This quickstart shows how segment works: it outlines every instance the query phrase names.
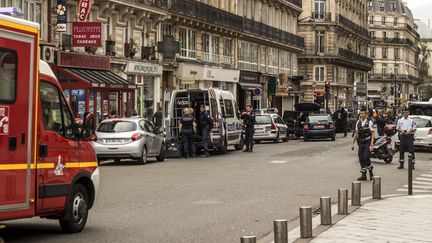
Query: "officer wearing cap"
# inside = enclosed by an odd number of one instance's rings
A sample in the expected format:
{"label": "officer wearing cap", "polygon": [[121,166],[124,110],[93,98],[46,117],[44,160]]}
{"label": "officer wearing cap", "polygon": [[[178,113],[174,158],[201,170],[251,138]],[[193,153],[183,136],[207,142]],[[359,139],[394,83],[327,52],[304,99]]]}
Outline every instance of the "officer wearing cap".
{"label": "officer wearing cap", "polygon": [[186,108],[185,110],[184,108],[184,114],[180,120],[179,123],[179,130],[181,135],[181,139],[183,151],[183,155],[185,158],[189,158],[191,152],[193,157],[195,157],[195,147],[193,143],[193,135],[196,130],[196,124],[195,119],[192,115],[190,109]]}
{"label": "officer wearing cap", "polygon": [[414,134],[416,131],[416,124],[414,120],[408,116],[410,112],[406,109],[404,109],[402,118],[399,119],[397,123],[397,129],[399,134],[400,144],[399,148],[400,152],[400,157],[399,161],[400,165],[399,165],[398,169],[403,169],[405,160],[404,159],[404,155],[405,151],[408,151],[413,157],[413,170],[414,168],[415,161],[414,148]]}
{"label": "officer wearing cap", "polygon": [[364,107],[359,111],[360,118],[356,124],[356,128],[352,145],[352,150],[354,150],[354,143],[357,142],[358,146],[358,155],[361,168],[361,175],[357,180],[367,180],[366,172],[369,171],[370,179],[371,181],[373,178],[373,167],[371,164],[370,155],[371,157],[370,151],[371,147],[374,143],[374,137],[373,122],[367,118],[366,113],[366,108]]}

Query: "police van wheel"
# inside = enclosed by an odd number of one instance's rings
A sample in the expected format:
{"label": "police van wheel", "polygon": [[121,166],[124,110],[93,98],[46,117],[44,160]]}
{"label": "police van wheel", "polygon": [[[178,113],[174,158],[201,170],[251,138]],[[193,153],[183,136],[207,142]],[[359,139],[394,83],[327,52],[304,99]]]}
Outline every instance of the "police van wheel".
{"label": "police van wheel", "polygon": [[141,164],[146,164],[148,159],[147,149],[144,145],[142,152],[142,155],[139,159],[138,157],[138,162]]}
{"label": "police van wheel", "polygon": [[240,140],[239,144],[234,145],[235,149],[238,150],[242,150],[244,146],[244,139],[242,138],[240,138]]}
{"label": "police van wheel", "polygon": [[225,137],[223,140],[223,143],[220,148],[220,153],[222,154],[226,154],[228,149],[227,148],[227,142]]}
{"label": "police van wheel", "polygon": [[67,204],[67,207],[63,216],[59,221],[62,231],[66,233],[77,233],[82,231],[85,226],[87,220],[88,214],[88,203],[89,201],[87,191],[82,184],[75,184],[72,190],[71,196]]}

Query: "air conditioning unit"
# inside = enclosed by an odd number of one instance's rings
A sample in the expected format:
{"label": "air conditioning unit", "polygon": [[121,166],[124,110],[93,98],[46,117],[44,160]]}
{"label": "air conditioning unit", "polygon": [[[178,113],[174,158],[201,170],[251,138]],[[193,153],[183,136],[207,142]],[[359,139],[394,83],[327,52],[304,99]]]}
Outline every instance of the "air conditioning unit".
{"label": "air conditioning unit", "polygon": [[54,63],[55,53],[55,47],[49,46],[42,46],[41,51],[41,59],[49,63]]}

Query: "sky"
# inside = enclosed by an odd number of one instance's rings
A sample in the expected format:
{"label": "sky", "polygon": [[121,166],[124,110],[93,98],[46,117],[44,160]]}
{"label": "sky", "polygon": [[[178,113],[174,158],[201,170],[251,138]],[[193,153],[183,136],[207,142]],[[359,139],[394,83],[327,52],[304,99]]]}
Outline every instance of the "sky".
{"label": "sky", "polygon": [[431,21],[431,26],[432,24],[432,18],[431,14],[432,10],[432,0],[405,0],[405,2],[407,2],[409,9],[413,12],[414,18],[419,19],[420,19],[427,24],[429,18]]}

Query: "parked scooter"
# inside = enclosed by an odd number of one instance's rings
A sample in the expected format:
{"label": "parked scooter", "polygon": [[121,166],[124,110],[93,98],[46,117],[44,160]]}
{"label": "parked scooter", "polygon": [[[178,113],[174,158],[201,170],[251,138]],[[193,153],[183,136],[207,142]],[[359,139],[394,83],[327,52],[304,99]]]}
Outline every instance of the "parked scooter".
{"label": "parked scooter", "polygon": [[371,158],[375,158],[384,160],[387,163],[391,163],[393,159],[393,155],[397,152],[390,147],[392,141],[391,137],[395,135],[396,133],[396,126],[392,124],[390,125],[386,125],[384,129],[384,132],[385,136],[377,137],[375,142],[371,150]]}

